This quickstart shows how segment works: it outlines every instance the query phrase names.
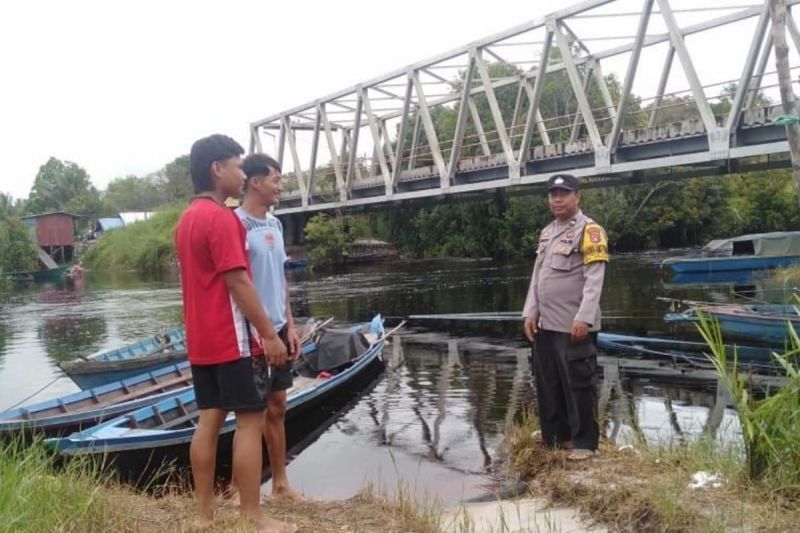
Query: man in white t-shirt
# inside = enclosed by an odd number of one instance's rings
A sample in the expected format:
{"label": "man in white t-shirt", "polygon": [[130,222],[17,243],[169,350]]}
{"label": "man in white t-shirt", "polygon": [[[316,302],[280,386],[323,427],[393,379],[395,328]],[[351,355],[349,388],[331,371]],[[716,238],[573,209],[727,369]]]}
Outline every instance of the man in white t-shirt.
{"label": "man in white t-shirt", "polygon": [[281,190],[281,169],[279,163],[265,154],[253,154],[245,158],[242,168],[246,176],[243,204],[236,211],[247,231],[247,248],[255,287],[265,311],[274,328],[287,347],[289,360],[285,365],[271,368],[270,391],[268,395],[264,429],[264,436],[267,443],[272,475],[272,496],[300,500],[301,496],[290,488],[285,467],[286,461],[285,417],[287,402],[286,390],[293,386],[291,368],[300,351],[300,340],[295,327],[291,311],[288,284],[284,271],[284,263],[287,258],[284,245],[282,223],[268,211],[279,202]]}

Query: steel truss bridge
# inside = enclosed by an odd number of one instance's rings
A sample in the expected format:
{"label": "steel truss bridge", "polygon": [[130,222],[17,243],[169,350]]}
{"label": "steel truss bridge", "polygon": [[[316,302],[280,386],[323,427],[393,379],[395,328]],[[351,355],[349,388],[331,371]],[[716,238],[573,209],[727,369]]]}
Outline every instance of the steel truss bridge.
{"label": "steel truss bridge", "polygon": [[[282,164],[287,184],[277,215],[371,206],[408,200],[487,193],[504,187],[519,191],[541,186],[554,171],[571,171],[593,186],[719,174],[788,165],[785,127],[775,127],[774,119],[783,112],[779,104],[768,4],[704,7],[681,0],[637,0],[633,10],[621,10],[627,0],[589,0],[554,13],[251,123],[250,152],[263,152],[264,136],[272,137],[276,157]],[[800,33],[791,15],[786,19],[794,64],[800,47]],[[548,83],[555,84],[560,105],[543,105]],[[453,119],[449,128],[436,121],[448,112]],[[673,112],[677,106],[691,110],[677,121]],[[787,0],[789,8],[800,0]]]}

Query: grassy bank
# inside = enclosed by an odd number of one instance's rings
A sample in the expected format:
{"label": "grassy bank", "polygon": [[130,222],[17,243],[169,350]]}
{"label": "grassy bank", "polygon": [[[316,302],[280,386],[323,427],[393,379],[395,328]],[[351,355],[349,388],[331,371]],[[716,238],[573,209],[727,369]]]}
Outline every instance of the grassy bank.
{"label": "grassy bank", "polygon": [[[620,450],[611,443],[602,443],[600,456],[583,463],[568,462],[564,453],[549,451],[531,436],[534,424],[516,426],[509,432],[508,445],[514,468],[529,481],[532,495],[546,497],[554,504],[578,508],[592,519],[618,531],[657,531],[690,532],[741,530],[746,531],[792,531],[800,521],[800,505],[797,500],[784,495],[768,482],[751,480],[747,475],[742,450],[734,446],[724,447],[706,438],[683,445],[667,445],[651,449],[641,446]],[[697,489],[690,488],[693,476],[697,472],[715,473],[723,480],[720,486]]]}
{"label": "grassy bank", "polygon": [[[84,531],[191,531],[193,525],[195,505],[190,494],[169,494],[156,498],[120,486],[87,462],[71,460],[63,469],[53,467],[52,457],[40,444],[26,445],[13,443],[0,445],[0,532]],[[410,531],[429,533],[439,531],[438,509],[419,503],[406,489],[393,496],[368,488],[357,497],[345,501],[329,502],[309,501],[301,505],[288,502],[267,502],[264,509],[270,516],[297,524],[301,531],[313,531],[317,533],[340,533],[344,531],[362,531],[396,533]],[[239,520],[238,508],[228,502],[221,505],[216,521],[214,531],[249,531],[253,529]]]}
{"label": "grassy bank", "polygon": [[[616,447],[615,443],[603,443],[600,455],[585,463],[569,463],[562,452],[550,452],[533,435],[536,424],[532,414],[507,432],[507,443],[512,468],[531,483],[532,490],[558,504],[578,507],[593,518],[617,530],[634,531],[794,531],[800,522],[800,368],[797,357],[800,352],[800,339],[791,328],[792,342],[784,355],[772,355],[785,371],[788,380],[782,388],[765,397],[750,392],[747,375],[738,372],[736,356],[729,360],[718,325],[701,319],[700,330],[713,354],[710,358],[736,409],[741,430],[741,442],[721,443],[709,434],[693,440],[650,447],[641,439],[633,446]],[[698,472],[715,475],[718,481],[700,488],[691,485]]]}
{"label": "grassy bank", "polygon": [[0,445],[0,531],[106,531],[123,529],[124,519],[105,493],[98,472],[87,463],[73,462],[64,469],[58,472],[53,468],[49,454],[39,443],[27,447],[15,442]]}
{"label": "grassy bank", "polygon": [[83,258],[84,265],[91,270],[102,271],[137,271],[141,273],[158,273],[166,271],[175,262],[175,251],[173,242],[174,228],[184,207],[176,206],[158,212],[147,220],[121,228],[110,231],[102,236],[87,252]]}

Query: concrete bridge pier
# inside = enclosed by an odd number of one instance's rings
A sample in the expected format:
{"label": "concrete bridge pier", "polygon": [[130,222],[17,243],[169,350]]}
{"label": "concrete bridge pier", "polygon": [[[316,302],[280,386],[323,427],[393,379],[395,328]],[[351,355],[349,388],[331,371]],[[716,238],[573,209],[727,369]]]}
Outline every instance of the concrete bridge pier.
{"label": "concrete bridge pier", "polygon": [[282,215],[278,217],[281,221],[283,225],[285,245],[289,246],[297,246],[305,244],[304,235],[306,224],[311,215],[310,214],[296,213],[292,214]]}

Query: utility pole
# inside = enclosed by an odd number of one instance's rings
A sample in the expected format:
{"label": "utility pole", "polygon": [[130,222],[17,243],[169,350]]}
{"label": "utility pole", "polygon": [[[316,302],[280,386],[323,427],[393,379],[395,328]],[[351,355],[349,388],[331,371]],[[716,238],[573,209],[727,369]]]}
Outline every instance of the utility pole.
{"label": "utility pole", "polygon": [[776,68],[778,76],[781,99],[784,113],[783,122],[786,127],[791,159],[792,174],[799,205],[800,203],[800,125],[797,114],[795,96],[793,91],[791,75],[788,57],[789,49],[786,38],[786,17],[789,16],[787,7],[786,0],[767,0],[769,4],[769,11],[771,19],[771,30],[776,58]]}

